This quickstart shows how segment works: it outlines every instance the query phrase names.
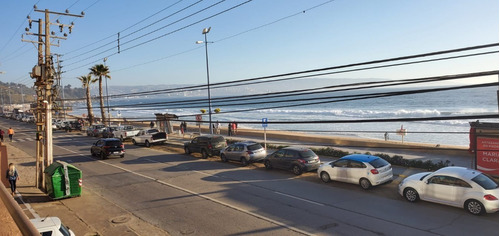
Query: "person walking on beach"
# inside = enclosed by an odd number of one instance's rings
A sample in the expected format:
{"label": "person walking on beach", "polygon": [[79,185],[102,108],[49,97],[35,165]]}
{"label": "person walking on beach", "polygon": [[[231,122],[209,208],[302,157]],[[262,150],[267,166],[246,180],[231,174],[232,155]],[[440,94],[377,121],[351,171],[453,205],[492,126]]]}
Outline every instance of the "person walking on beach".
{"label": "person walking on beach", "polygon": [[16,190],[16,182],[19,178],[19,176],[14,164],[12,163],[10,163],[7,172],[6,177],[8,180],[9,181],[12,193],[12,195],[13,197]]}
{"label": "person walking on beach", "polygon": [[182,135],[184,136],[184,122],[181,122],[179,128]]}
{"label": "person walking on beach", "polygon": [[4,131],[0,129],[0,142],[4,142]]}
{"label": "person walking on beach", "polygon": [[11,127],[8,129],[8,133],[10,141],[11,143],[13,138],[14,132],[14,131]]}
{"label": "person walking on beach", "polygon": [[386,131],[384,135],[385,141],[388,141],[389,137],[388,131],[387,133]]}

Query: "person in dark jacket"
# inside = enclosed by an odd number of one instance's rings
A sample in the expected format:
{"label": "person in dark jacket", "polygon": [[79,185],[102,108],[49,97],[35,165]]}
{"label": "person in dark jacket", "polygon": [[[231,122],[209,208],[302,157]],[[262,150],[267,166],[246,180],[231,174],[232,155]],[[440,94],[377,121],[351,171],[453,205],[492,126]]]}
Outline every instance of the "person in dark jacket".
{"label": "person in dark jacket", "polygon": [[19,178],[19,176],[16,168],[14,164],[12,163],[10,163],[9,166],[8,171],[7,169],[6,177],[8,180],[9,181],[12,193],[12,195],[13,197],[16,190],[16,182]]}

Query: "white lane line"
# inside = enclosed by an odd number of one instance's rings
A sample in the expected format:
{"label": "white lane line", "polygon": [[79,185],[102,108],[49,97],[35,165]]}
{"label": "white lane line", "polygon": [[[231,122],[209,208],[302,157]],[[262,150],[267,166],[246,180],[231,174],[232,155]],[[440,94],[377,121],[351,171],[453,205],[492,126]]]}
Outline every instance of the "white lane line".
{"label": "white lane line", "polygon": [[274,193],[285,196],[295,199],[307,202],[313,204],[315,204],[321,206],[325,206],[324,204],[320,203],[305,199],[291,195],[275,191],[274,192]]}
{"label": "white lane line", "polygon": [[[156,182],[179,190],[205,199],[233,209],[247,214],[252,216],[269,222],[304,235],[314,235],[310,233],[297,228],[278,221],[272,219],[262,215],[257,214],[236,206],[221,201],[210,197],[203,194],[192,191],[181,187],[176,185],[171,184],[137,172],[109,163],[100,160],[96,160],[102,163],[122,170],[126,172],[130,173],[152,180]],[[65,148],[59,147],[68,151],[87,158],[92,159],[87,156]],[[196,172],[205,174],[207,174],[199,171],[194,171]],[[157,162],[150,159],[146,159],[150,161]],[[286,196],[294,197],[290,195]],[[308,200],[303,199],[307,202]]]}

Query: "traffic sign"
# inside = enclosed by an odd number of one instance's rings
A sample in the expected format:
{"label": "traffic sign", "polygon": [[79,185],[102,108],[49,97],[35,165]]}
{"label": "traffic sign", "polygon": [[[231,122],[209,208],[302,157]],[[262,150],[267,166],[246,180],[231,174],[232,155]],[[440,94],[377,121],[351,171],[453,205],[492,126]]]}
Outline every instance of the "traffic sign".
{"label": "traffic sign", "polygon": [[264,127],[264,128],[268,126],[268,118],[262,118],[262,127]]}
{"label": "traffic sign", "polygon": [[196,121],[202,121],[202,116],[200,115],[196,115]]}

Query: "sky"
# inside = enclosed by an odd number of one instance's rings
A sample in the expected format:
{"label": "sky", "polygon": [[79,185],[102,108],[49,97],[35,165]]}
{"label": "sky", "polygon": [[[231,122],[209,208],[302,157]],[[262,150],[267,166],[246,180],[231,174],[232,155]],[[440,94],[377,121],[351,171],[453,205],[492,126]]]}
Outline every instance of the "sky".
{"label": "sky", "polygon": [[[96,64],[106,63],[110,70],[109,86],[127,86],[177,84],[203,84],[207,82],[205,45],[194,43],[205,38],[201,31],[208,26],[212,29],[207,33],[210,82],[214,83],[391,58],[494,43],[499,42],[499,0],[407,0],[354,1],[342,0],[331,1],[325,0],[201,0],[149,0],[145,1],[125,0],[0,0],[0,73],[0,81],[19,83],[32,87],[33,81],[28,74],[37,61],[37,52],[35,44],[20,41],[28,25],[27,14],[33,19],[45,18],[43,13],[33,11],[33,4],[40,9],[63,13],[67,8],[72,15],[85,11],[84,18],[50,15],[50,22],[57,20],[65,24],[75,23],[66,40],[59,40],[59,47],[51,46],[51,53],[62,54],[62,84],[81,88],[81,82],[76,78],[89,73],[89,68]],[[497,70],[500,57],[496,54],[382,69],[330,75],[324,78],[340,81],[352,79],[402,79]],[[62,37],[58,27],[53,25],[50,29]],[[30,32],[37,33],[37,23],[33,23]],[[498,46],[474,52],[498,50]],[[34,36],[24,35],[24,39],[37,40]],[[497,76],[483,80],[499,81]],[[118,53],[118,34],[120,34],[120,53]]]}

